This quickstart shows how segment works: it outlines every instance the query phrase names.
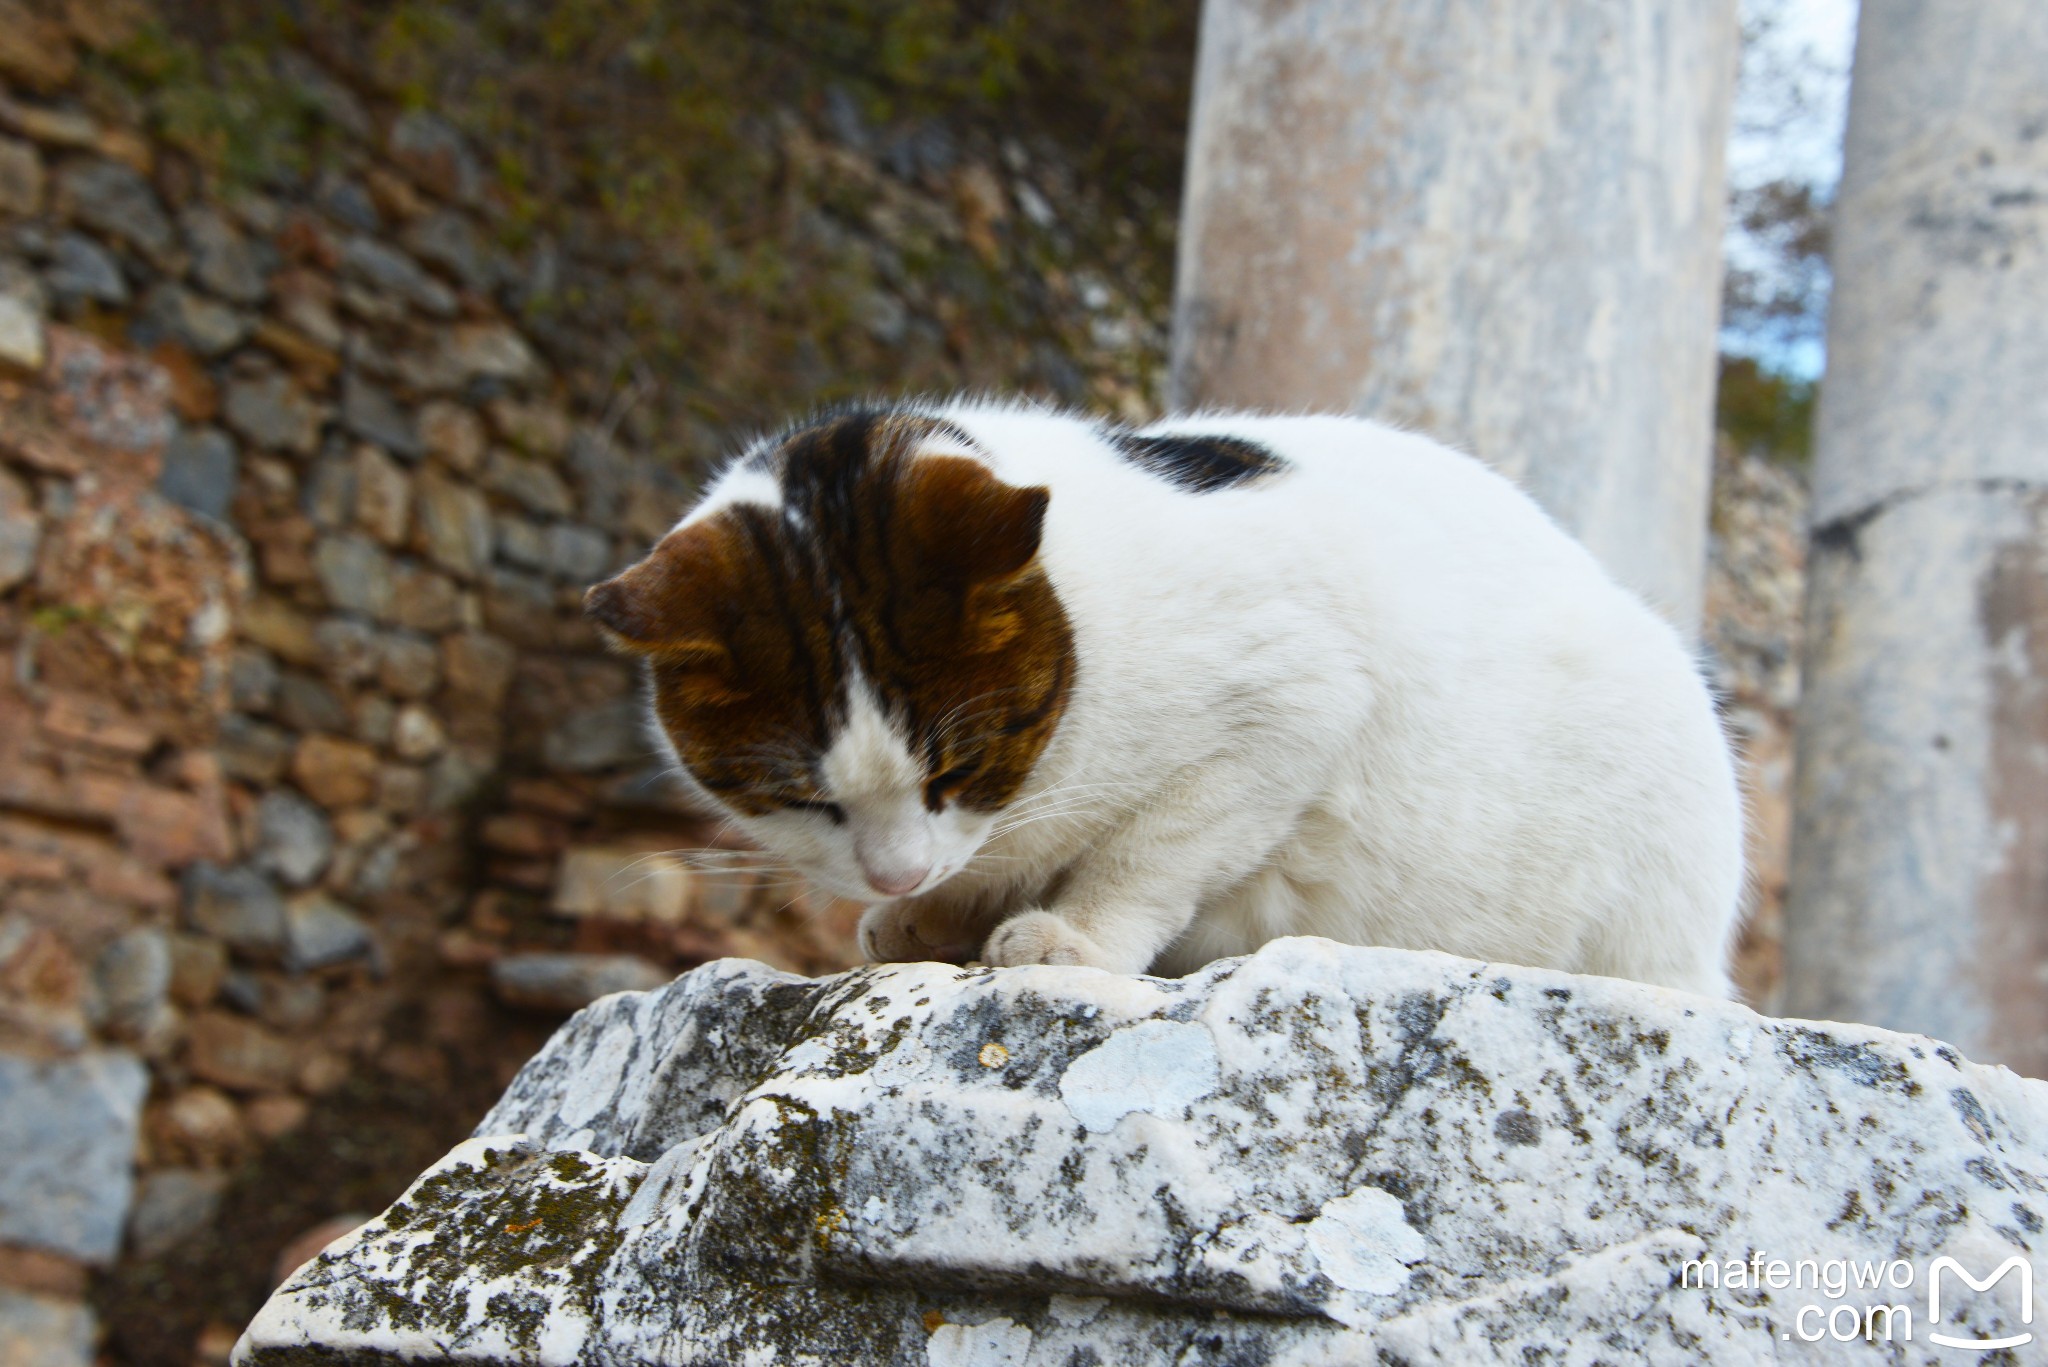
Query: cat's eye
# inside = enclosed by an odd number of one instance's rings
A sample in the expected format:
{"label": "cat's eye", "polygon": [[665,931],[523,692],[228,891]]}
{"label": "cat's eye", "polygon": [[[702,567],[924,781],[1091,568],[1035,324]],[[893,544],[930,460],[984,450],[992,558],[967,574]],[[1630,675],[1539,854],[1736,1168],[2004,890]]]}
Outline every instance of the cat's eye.
{"label": "cat's eye", "polygon": [[937,811],[951,794],[965,784],[977,772],[978,764],[962,764],[936,776],[927,782],[924,792],[925,803],[929,809]]}
{"label": "cat's eye", "polygon": [[846,812],[839,803],[818,799],[792,799],[784,803],[785,807],[792,810],[810,811],[824,815],[836,825],[843,825],[846,820]]}

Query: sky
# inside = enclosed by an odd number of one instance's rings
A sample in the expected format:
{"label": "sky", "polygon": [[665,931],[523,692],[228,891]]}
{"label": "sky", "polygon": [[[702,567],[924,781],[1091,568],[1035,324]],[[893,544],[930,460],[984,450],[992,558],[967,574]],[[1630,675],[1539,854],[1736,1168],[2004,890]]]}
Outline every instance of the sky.
{"label": "sky", "polygon": [[[1807,181],[1831,195],[1841,172],[1841,147],[1858,0],[1741,0],[1744,27],[1758,39],[1745,49],[1737,90],[1728,161],[1729,188],[1734,192],[1784,176]],[[1771,339],[1745,337],[1724,329],[1723,349],[1756,356],[1769,367],[1807,378],[1819,375],[1825,358],[1818,340],[1786,346]],[[1732,223],[1724,247],[1729,260],[1754,263],[1769,256]]]}

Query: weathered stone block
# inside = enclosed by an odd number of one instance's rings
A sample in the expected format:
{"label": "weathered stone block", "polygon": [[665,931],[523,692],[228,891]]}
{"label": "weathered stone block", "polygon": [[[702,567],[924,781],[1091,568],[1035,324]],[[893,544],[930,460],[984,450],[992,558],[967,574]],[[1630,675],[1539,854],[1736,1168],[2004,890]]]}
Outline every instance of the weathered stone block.
{"label": "weathered stone block", "polygon": [[302,740],[291,769],[294,781],[317,802],[331,810],[366,804],[374,793],[379,762],[374,750],[362,744],[325,735],[311,735]]}
{"label": "weathered stone block", "polygon": [[[257,847],[254,860],[289,886],[305,886],[317,880],[329,863],[334,847],[333,831],[325,815],[313,803],[284,787],[265,793],[256,806]],[[310,746],[319,740],[317,736],[304,743]]]}
{"label": "weathered stone block", "polygon": [[15,1290],[0,1285],[0,1362],[9,1367],[92,1367],[94,1356],[95,1322],[91,1311],[84,1304],[70,1299]]}
{"label": "weathered stone block", "polygon": [[173,502],[217,520],[225,521],[236,490],[240,464],[234,441],[216,428],[203,426],[181,430],[166,447],[158,483],[159,491]]}
{"label": "weathered stone block", "polygon": [[153,1172],[143,1179],[129,1223],[129,1248],[135,1256],[154,1259],[172,1251],[212,1220],[227,1185],[227,1174],[183,1168],[164,1168]]}
{"label": "weathered stone block", "polygon": [[373,943],[369,927],[357,914],[324,894],[312,893],[295,899],[287,908],[287,943],[286,966],[296,971],[310,970],[348,961],[368,953]]}
{"label": "weathered stone block", "polygon": [[118,1252],[133,1190],[133,1158],[148,1074],[140,1060],[122,1051],[100,1050],[53,1062],[37,1062],[0,1053],[0,1166],[0,1241],[28,1245],[91,1263],[109,1263]]}
{"label": "weathered stone block", "polygon": [[199,1013],[191,1023],[186,1062],[194,1076],[232,1091],[265,1091],[290,1090],[296,1078],[299,1060],[290,1043],[256,1023],[221,1011]]}
{"label": "weathered stone block", "polygon": [[448,691],[455,699],[473,703],[494,712],[503,702],[517,663],[516,650],[508,643],[485,632],[461,632],[444,637],[442,644],[443,661]]}
{"label": "weathered stone block", "polygon": [[55,196],[58,210],[100,234],[131,245],[160,267],[174,265],[178,239],[155,191],[133,168],[111,160],[86,160],[68,163],[58,171]]}
{"label": "weathered stone block", "polygon": [[193,253],[195,277],[209,290],[234,303],[246,305],[259,304],[267,293],[266,262],[262,253],[238,232],[224,215],[209,207],[196,205],[180,212],[180,226]]}
{"label": "weathered stone block", "polygon": [[679,921],[690,907],[693,888],[692,871],[679,860],[661,851],[603,848],[572,849],[561,858],[553,901],[554,910],[561,914],[633,920]]}
{"label": "weathered stone block", "polygon": [[274,374],[236,380],[227,386],[223,400],[223,416],[228,425],[245,438],[259,446],[309,455],[316,449],[323,409],[286,375]]}
{"label": "weathered stone block", "polygon": [[425,449],[460,473],[473,472],[481,462],[486,448],[485,435],[481,421],[468,408],[443,400],[437,400],[424,405],[419,414],[418,429]]}
{"label": "weathered stone block", "polygon": [[399,407],[385,390],[351,372],[343,380],[340,417],[343,426],[354,434],[408,460],[417,460],[423,452],[411,415]]}
{"label": "weathered stone block", "polygon": [[41,212],[46,177],[40,158],[32,144],[0,135],[0,215],[28,217]]}
{"label": "weathered stone block", "polygon": [[0,469],[0,592],[4,592],[27,579],[34,571],[36,555],[41,542],[41,521],[34,498],[27,485],[8,470]]}
{"label": "weathered stone block", "polygon": [[185,914],[189,925],[240,952],[258,958],[273,958],[282,952],[284,941],[284,905],[274,886],[258,870],[242,867],[222,870],[209,864],[199,864],[187,871],[184,882]]}
{"label": "weathered stone block", "polygon": [[[261,1311],[239,1349],[243,1366],[356,1361],[460,1346],[474,1363],[1236,1363],[1808,1362],[1821,1359],[1792,1336],[1804,1303],[1863,1305],[1869,1295],[1757,1287],[1724,1270],[1758,1257],[1900,1263],[1921,1280],[1876,1298],[1924,1308],[1935,1259],[1950,1256],[1979,1276],[2038,1248],[2048,1172],[2048,1086],[1966,1061],[1938,1042],[1861,1027],[1769,1020],[1730,1004],[1624,982],[1292,938],[1176,981],[1075,968],[965,969],[935,964],[887,965],[814,982],[727,960],[657,991],[595,1002],[530,1063],[471,1140],[422,1177],[394,1209],[302,1271]],[[1975,1340],[2019,1334],[2030,1307],[2013,1279],[1972,1295],[1950,1280],[1941,1331]]]}
{"label": "weathered stone block", "polygon": [[480,490],[429,469],[419,478],[416,491],[418,521],[426,553],[434,562],[463,577],[474,576],[489,563],[493,540],[493,528],[489,505]]}
{"label": "weathered stone block", "polygon": [[379,445],[363,444],[355,452],[355,514],[360,523],[378,540],[387,546],[397,548],[405,543],[410,524],[411,484],[405,472]]}
{"label": "weathered stone block", "polygon": [[512,1005],[531,1009],[570,1012],[613,993],[645,991],[667,980],[668,974],[637,956],[565,953],[525,953],[504,956],[493,963],[491,970],[493,986],[500,998]]}
{"label": "weathered stone block", "polygon": [[576,711],[546,736],[541,751],[549,768],[574,772],[588,772],[641,761],[649,756],[652,748],[644,729],[647,724],[645,704],[635,695]]}
{"label": "weathered stone block", "polygon": [[52,291],[61,298],[68,297],[118,306],[127,303],[129,291],[121,271],[110,255],[92,239],[77,233],[66,233],[57,239],[51,262],[45,271],[45,278]]}

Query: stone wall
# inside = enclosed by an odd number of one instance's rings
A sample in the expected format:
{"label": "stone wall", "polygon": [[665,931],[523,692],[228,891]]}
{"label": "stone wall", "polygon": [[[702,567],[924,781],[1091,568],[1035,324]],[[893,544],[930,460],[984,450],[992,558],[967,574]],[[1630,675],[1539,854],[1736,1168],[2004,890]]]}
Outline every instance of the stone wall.
{"label": "stone wall", "polygon": [[[667,288],[660,256],[623,235],[511,249],[482,155],[439,118],[389,107],[297,53],[290,71],[342,139],[326,163],[291,185],[235,186],[151,134],[143,110],[106,81],[100,54],[131,38],[139,18],[115,3],[36,9],[0,2],[0,727],[0,1343],[91,1344],[88,1271],[126,1260],[168,1259],[213,1217],[238,1165],[306,1125],[309,1111],[369,1069],[431,1091],[470,1065],[500,1006],[555,1012],[732,953],[811,973],[850,962],[849,919],[737,859],[706,869],[658,852],[716,844],[717,832],[675,802],[652,766],[630,669],[605,655],[577,609],[583,587],[639,554],[678,514],[717,435],[638,419],[616,369],[593,359],[594,336],[536,305],[538,274],[582,301],[640,298]],[[1022,155],[890,161],[787,123],[777,135],[790,162],[827,163],[867,210],[851,223],[802,215],[791,230],[886,245],[892,223],[1006,264],[1018,239],[1058,234]],[[1040,256],[1016,283],[1051,298],[1074,345],[1044,364],[1072,381],[1067,397],[1142,408],[1127,355],[1160,356],[1158,330],[1119,289]],[[906,372],[964,383],[1008,354],[963,331],[950,300],[907,278],[856,300],[875,354],[925,357]],[[639,387],[683,384],[641,368]]]}

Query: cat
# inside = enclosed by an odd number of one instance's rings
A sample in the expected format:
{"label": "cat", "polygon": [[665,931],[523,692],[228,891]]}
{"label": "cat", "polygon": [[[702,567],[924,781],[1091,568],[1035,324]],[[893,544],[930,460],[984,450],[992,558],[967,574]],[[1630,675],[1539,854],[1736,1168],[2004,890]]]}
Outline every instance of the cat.
{"label": "cat", "polygon": [[825,892],[866,902],[860,946],[871,959],[1069,965],[1174,975],[1297,933],[1632,979],[1712,996],[1730,994],[1725,966],[1743,881],[1741,809],[1733,763],[1708,690],[1680,637],[1507,479],[1434,441],[1359,418],[1200,414],[1133,430],[1034,406],[968,400],[850,410],[805,423],[745,450],[644,560],[587,592],[586,609],[616,647],[646,660],[656,731],[689,785]]}

